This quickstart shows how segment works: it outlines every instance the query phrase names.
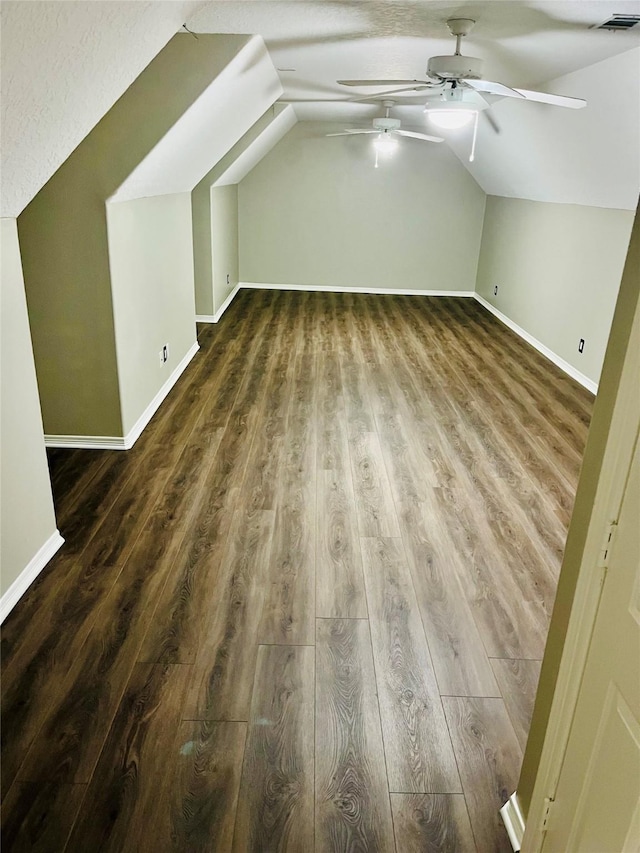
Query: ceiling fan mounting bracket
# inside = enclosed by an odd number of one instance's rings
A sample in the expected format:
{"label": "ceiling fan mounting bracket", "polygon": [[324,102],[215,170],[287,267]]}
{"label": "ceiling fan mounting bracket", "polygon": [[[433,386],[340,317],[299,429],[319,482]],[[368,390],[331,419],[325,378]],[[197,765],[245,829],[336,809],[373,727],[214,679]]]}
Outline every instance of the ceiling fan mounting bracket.
{"label": "ceiling fan mounting bracket", "polygon": [[468,35],[474,27],[475,23],[474,19],[462,18],[452,18],[447,20],[447,25],[452,35],[456,37],[464,37]]}

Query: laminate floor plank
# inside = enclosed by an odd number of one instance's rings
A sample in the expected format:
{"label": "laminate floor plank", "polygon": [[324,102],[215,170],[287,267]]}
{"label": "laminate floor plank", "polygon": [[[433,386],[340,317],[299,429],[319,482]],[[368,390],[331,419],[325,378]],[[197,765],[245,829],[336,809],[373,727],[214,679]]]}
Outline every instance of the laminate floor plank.
{"label": "laminate floor plank", "polygon": [[315,561],[316,557],[315,490],[315,477],[309,482],[292,484],[288,497],[281,499],[277,505],[261,621],[258,633],[258,641],[262,644],[302,645],[313,644],[315,629]]}
{"label": "laminate floor plank", "polygon": [[319,355],[317,359],[317,448],[317,463],[318,469],[345,471],[350,470],[350,460],[341,372],[338,357],[331,351]]}
{"label": "laminate floor plank", "polygon": [[437,481],[429,456],[418,447],[414,436],[408,434],[406,423],[408,418],[391,389],[392,379],[383,367],[368,376],[376,402],[376,417],[405,549],[440,690],[445,695],[499,696],[499,690],[471,611],[452,565],[458,559],[454,543],[449,537],[434,504],[433,487]]}
{"label": "laminate floor plank", "polygon": [[458,558],[454,546],[440,526],[438,516],[426,505],[407,501],[400,509],[403,542],[440,691],[441,695],[499,697],[500,692],[471,609],[464,594],[460,579],[463,567],[455,568]]}
{"label": "laminate floor plank", "polygon": [[311,646],[263,646],[259,649],[238,807],[236,818],[233,849],[236,853],[314,850],[314,729],[315,651]]}
{"label": "laminate floor plank", "polygon": [[[555,564],[564,545],[563,526],[555,512],[549,510],[541,489],[531,482],[530,472],[538,465],[539,480],[543,482],[549,471],[557,465],[557,459],[545,460],[545,448],[537,442],[533,445],[529,443],[532,435],[543,429],[547,434],[552,428],[553,420],[543,421],[536,426],[527,421],[527,412],[514,413],[513,390],[504,382],[505,394],[496,393],[502,368],[497,364],[491,372],[478,366],[478,360],[466,354],[462,341],[458,341],[455,329],[449,329],[443,319],[440,335],[452,338],[452,358],[442,360],[442,393],[447,402],[456,406],[451,428],[462,422],[464,438],[470,445],[467,455],[467,466],[474,460],[484,461],[493,476],[494,485],[503,491],[509,488],[519,496],[516,512],[521,507],[517,520],[534,541],[539,540]],[[530,447],[526,470],[521,456],[524,447]],[[480,406],[469,400],[484,399],[485,405]],[[505,412],[512,418],[504,429]],[[571,446],[571,451],[578,455],[578,450]],[[490,407],[486,405],[489,400],[495,404]]]}
{"label": "laminate floor plank", "polygon": [[[181,723],[178,730],[179,760],[173,782],[169,790],[172,817],[171,838],[175,852],[186,851],[196,853],[230,853],[240,785],[242,763],[246,739],[246,722],[222,722],[194,721]],[[165,849],[160,844],[155,850]]]}
{"label": "laminate floor plank", "polygon": [[[449,345],[455,353],[455,364],[450,360],[442,360],[443,374],[445,378],[449,370],[463,371],[464,382],[475,387],[472,399],[481,392],[488,402],[493,402],[491,409],[495,414],[495,420],[487,423],[488,431],[492,431],[501,423],[500,435],[506,448],[510,448],[516,456],[526,453],[528,470],[532,473],[538,469],[540,481],[544,482],[548,470],[553,467],[557,481],[556,488],[570,507],[572,490],[569,484],[578,476],[581,455],[584,442],[575,443],[567,442],[564,436],[556,432],[553,416],[546,419],[540,412],[542,404],[539,400],[536,405],[526,403],[526,395],[514,392],[512,375],[503,365],[503,360],[483,362],[465,350],[463,342],[456,338],[456,330],[451,328],[445,315],[439,320],[442,310],[436,306],[434,310],[434,323],[440,335],[445,335],[444,351]],[[493,345],[493,341],[488,341],[483,351],[484,357]],[[417,330],[422,327],[418,316],[416,323]],[[566,467],[569,459],[573,459],[570,469]]]}
{"label": "laminate floor plank", "polygon": [[354,489],[360,537],[387,537],[394,538],[400,535],[399,527],[383,456],[377,433],[371,432],[359,435],[350,442]]}
{"label": "laminate floor plank", "polygon": [[477,853],[477,849],[474,841],[464,796],[460,795],[424,794],[407,794],[391,793],[391,800],[397,851],[403,853]]}
{"label": "laminate floor plank", "polygon": [[462,793],[461,784],[416,600],[412,582],[401,541],[396,539],[366,538],[362,540],[365,581],[388,778],[390,790],[409,793]]}
{"label": "laminate floor plank", "polygon": [[[415,441],[423,443],[425,453],[429,454],[439,485],[422,493],[436,524],[442,525],[453,545],[450,567],[461,569],[460,580],[488,653],[504,657],[535,657],[544,643],[544,623],[540,613],[530,614],[520,591],[508,572],[496,573],[495,567],[488,564],[488,557],[495,559],[496,551],[492,550],[490,524],[464,469],[460,465],[445,433],[435,417],[425,410],[421,397],[409,377],[402,391],[401,405],[408,405],[416,419],[414,426]],[[405,368],[394,363],[400,382]]]}
{"label": "laminate floor plank", "polygon": [[369,365],[365,366],[351,359],[343,359],[341,363],[341,381],[345,403],[345,409],[347,417],[347,424],[348,436],[351,441],[361,436],[376,431],[376,427],[367,378],[372,369]]}
{"label": "laminate floor plank", "polygon": [[190,666],[170,664],[137,664],[115,718],[88,791],[82,817],[76,824],[68,846],[69,851],[81,849],[154,851],[159,850],[230,851],[246,730],[245,723],[186,723],[180,721],[182,697],[190,675]]}
{"label": "laminate floor plank", "polygon": [[52,490],[56,514],[56,519],[61,528],[65,529],[67,519],[73,510],[86,495],[91,483],[111,462],[112,452],[108,451],[77,450],[73,452],[66,450],[62,451],[65,455],[57,462],[51,459],[51,450],[47,449]]}
{"label": "laminate floor plank", "polygon": [[[164,484],[163,493],[138,537],[131,540],[131,552],[122,569],[114,566],[102,567],[101,575],[93,582],[94,570],[82,576],[84,584],[60,615],[60,623],[67,626],[62,632],[55,621],[50,622],[49,633],[41,632],[44,639],[23,673],[14,678],[7,678],[3,686],[3,735],[6,745],[3,751],[4,785],[13,777],[46,716],[50,715],[66,689],[70,675],[89,652],[86,643],[92,632],[103,642],[101,630],[110,631],[112,614],[101,621],[102,609],[115,600],[124,601],[130,595],[126,585],[131,584],[134,605],[138,604],[136,597],[144,592],[155,599],[164,587],[164,580],[181,544],[181,529],[194,497],[193,487],[198,477],[197,461],[206,458],[201,441],[185,447],[173,476]],[[116,665],[120,654],[118,648],[110,648],[109,666]],[[119,635],[116,644],[128,637],[130,623]],[[93,598],[100,602],[102,596],[105,602],[98,607],[90,607]],[[154,565],[153,575],[147,572],[147,565]],[[135,643],[142,638],[135,636]],[[75,630],[69,629],[75,623]]]}
{"label": "laminate floor plank", "polygon": [[316,670],[316,739],[315,828],[317,853],[339,853],[346,850],[392,853],[395,849],[378,705],[375,690],[375,678],[368,624],[366,620],[341,620],[319,619],[317,625]]}
{"label": "laminate floor plank", "polygon": [[258,638],[275,516],[274,510],[258,510],[249,514],[239,508],[232,523],[227,550],[215,578],[210,578],[207,611],[210,619],[201,626],[190,686],[184,698],[184,718],[194,720],[212,720],[247,721],[248,717],[258,648]]}
{"label": "laminate floor plank", "polygon": [[[189,678],[189,667],[167,664],[136,664],[131,671],[131,677],[114,716],[105,744],[87,790],[84,809],[76,824],[68,845],[68,850],[154,850],[166,848],[170,835],[167,831],[167,787],[176,758],[174,744],[180,720],[181,698]],[[161,803],[165,808],[156,810],[155,805]],[[163,839],[164,845],[157,845]]]}
{"label": "laminate floor plank", "polygon": [[313,644],[315,636],[315,570],[317,533],[316,518],[316,455],[315,432],[315,359],[301,354],[295,360],[286,426],[286,440],[277,454],[278,461],[274,481],[276,515],[265,598],[258,637],[259,643]]}
{"label": "laminate floor plank", "polygon": [[3,801],[2,810],[2,845],[4,850],[11,853],[50,853],[64,850],[75,820],[81,807],[88,786],[53,782],[14,782]]}
{"label": "laminate floor plank", "polygon": [[89,782],[113,718],[138,655],[142,638],[152,619],[159,594],[166,580],[164,572],[148,572],[146,562],[133,561],[124,568],[99,611],[95,623],[67,677],[61,681],[59,694],[52,698],[45,721],[25,757],[16,777],[21,781],[54,780],[85,783]]}
{"label": "laminate floor plank", "polygon": [[[229,531],[238,506],[240,491],[250,459],[255,462],[256,457],[250,456],[258,414],[256,404],[263,375],[263,363],[269,342],[263,339],[261,344],[243,357],[240,350],[237,370],[234,365],[228,380],[233,392],[226,391],[224,406],[215,405],[216,423],[224,421],[224,429],[210,466],[202,466],[198,511],[191,521],[186,542],[162,596],[154,624],[145,639],[140,660],[193,663],[200,644],[201,633],[207,621],[207,610],[212,597],[218,593],[218,584],[222,576],[219,569],[225,553]],[[256,474],[261,464],[255,464],[252,471],[254,492],[247,503],[260,505],[271,499],[271,485],[267,482],[262,495],[262,478]],[[197,433],[211,431],[204,423]],[[271,318],[270,310],[266,314],[265,323]],[[246,370],[240,370],[243,362]]]}
{"label": "laminate floor plank", "polygon": [[498,811],[516,789],[522,758],[522,752],[512,727],[502,699],[444,697],[443,702],[461,777],[470,819],[477,847],[483,853],[510,853],[512,848]]}
{"label": "laminate floor plank", "polygon": [[[527,344],[514,333],[505,329],[504,325],[481,306],[473,304],[466,313],[470,327],[474,334],[480,329],[484,334],[482,340],[490,342],[498,338],[503,349],[513,363],[513,368],[518,371],[519,383],[536,402],[542,399],[558,404],[572,422],[571,432],[581,435],[581,442],[586,440],[593,402],[593,394],[571,379],[553,363],[549,364],[548,360],[536,358]],[[553,391],[548,387],[550,375],[553,379]],[[458,309],[453,302],[451,308]]]}
{"label": "laminate floor plank", "polygon": [[[507,491],[506,476],[511,480],[510,493],[519,496],[523,489],[518,487],[518,476],[522,466],[516,457],[506,458],[503,454],[504,441],[495,441],[487,448],[485,424],[491,427],[493,418],[478,419],[475,414],[478,410],[467,403],[469,392],[465,385],[468,376],[475,368],[470,363],[462,373],[455,364],[467,356],[463,347],[453,349],[448,359],[441,359],[440,380],[429,381],[425,388],[429,401],[439,407],[439,420],[446,425],[449,436],[457,451],[461,465],[472,479],[475,487],[487,507],[486,513],[494,520],[494,535],[502,537],[501,549],[518,549],[517,557],[512,560],[514,568],[530,565],[533,550],[541,553],[545,562],[559,563],[563,542],[551,535],[559,521],[553,513],[541,519],[537,529],[529,520],[536,517],[531,505],[520,508],[520,496],[508,518],[508,530],[503,522],[500,510],[502,502],[496,497],[496,491]],[[555,590],[555,574],[540,574],[539,587],[524,589],[523,593],[530,599],[537,597],[548,618],[552,607]],[[490,400],[491,388],[488,379],[480,388],[483,400]],[[439,340],[450,338],[454,334],[443,325],[439,330]],[[424,347],[421,339],[416,338],[414,351],[420,357]],[[530,576],[529,571],[522,571],[519,577],[521,583],[528,584]],[[499,413],[504,407],[502,400],[492,409]],[[501,457],[503,463],[496,469],[496,462]],[[533,557],[534,564],[539,559],[536,553]]]}
{"label": "laminate floor plank", "polygon": [[[516,785],[593,398],[471,299],[241,289],[219,324],[198,327],[199,351],[129,452],[48,450],[58,525],[66,542],[2,625],[2,755],[3,839],[6,849],[232,850],[238,796],[242,802],[235,849],[258,849],[379,850],[508,850],[497,810]],[[314,773],[314,814],[310,815],[310,773]],[[308,748],[313,717],[316,757]]]}
{"label": "laminate floor plank", "polygon": [[331,618],[367,618],[367,611],[361,552],[355,508],[355,501],[349,473],[319,469],[317,477],[317,548],[316,571],[316,616]]}
{"label": "laminate floor plank", "polygon": [[533,660],[515,660],[493,659],[491,661],[510,719],[523,752],[526,746],[541,667],[541,661]]}
{"label": "laminate floor plank", "polygon": [[[398,380],[401,393],[401,403],[412,411],[415,440],[421,443],[431,459],[440,485],[429,492],[438,518],[443,521],[463,560],[457,564],[473,567],[473,571],[465,571],[462,580],[489,655],[500,657],[539,657],[545,641],[548,618],[539,592],[527,599],[514,579],[514,573],[520,567],[507,560],[496,543],[492,525],[493,520],[476,485],[477,477],[465,467],[441,420],[447,413],[439,413],[438,405],[441,401],[437,389],[431,397],[418,390],[406,365],[393,362],[393,368]],[[489,558],[493,562],[498,557],[498,565],[489,565]],[[535,582],[535,573],[530,585]]]}

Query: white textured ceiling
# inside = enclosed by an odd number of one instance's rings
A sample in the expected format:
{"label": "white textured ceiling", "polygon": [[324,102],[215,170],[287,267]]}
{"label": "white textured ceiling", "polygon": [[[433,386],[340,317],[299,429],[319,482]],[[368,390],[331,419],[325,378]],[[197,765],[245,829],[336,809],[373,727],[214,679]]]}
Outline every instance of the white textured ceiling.
{"label": "white textured ceiling", "polygon": [[[443,134],[462,161],[487,192],[526,198],[608,206],[634,207],[640,187],[637,166],[639,62],[634,68],[633,49],[640,45],[640,25],[627,33],[589,29],[615,14],[640,14],[640,0],[480,0],[458,3],[445,0],[370,0],[363,2],[328,0],[227,0],[207,3],[188,22],[195,31],[261,33],[284,86],[283,100],[293,100],[299,120],[342,121],[347,126],[368,126],[372,117],[381,114],[380,103],[352,103],[346,99],[383,91],[369,88],[354,89],[337,85],[336,79],[389,78],[424,79],[429,56],[453,53],[455,44],[446,27],[447,18],[464,16],[476,20],[475,28],[463,42],[462,53],[484,59],[484,77],[520,88],[534,88],[587,98],[588,107],[580,111],[493,98],[490,114],[501,127],[497,135],[485,118],[480,122],[477,162],[468,164],[469,132]],[[406,125],[426,127],[424,97],[396,96],[395,113]],[[628,59],[619,66],[613,60],[626,52]],[[599,76],[612,74],[619,67],[624,69],[623,77]]]}
{"label": "white textured ceiling", "polygon": [[[201,95],[177,121],[111,197],[110,201],[122,201],[144,197],[190,191],[283,93],[280,81],[261,37],[255,36],[248,41]],[[191,38],[186,34],[177,38]]]}
{"label": "white textured ceiling", "polygon": [[[453,53],[455,43],[446,26],[447,18],[467,16],[477,21],[472,33],[464,40],[463,52],[485,59],[485,77],[525,88],[563,75],[635,47],[640,41],[640,31],[616,32],[588,29],[615,13],[640,12],[640,0],[473,0],[461,3],[438,0],[341,0],[221,0],[208,3],[190,18],[189,27],[201,32],[258,33],[264,38],[283,83],[286,99],[331,98],[353,95],[354,91],[336,85],[337,78],[423,78],[429,56]],[[324,119],[319,106],[316,117]]]}
{"label": "white textured ceiling", "polygon": [[87,134],[194,11],[203,5],[202,0],[168,0],[164,2],[120,2],[116,0],[95,0],[91,2],[43,2],[39,0],[3,0],[0,4],[1,26],[1,170],[0,216],[17,216]]}
{"label": "white textured ceiling", "polygon": [[[1,0],[2,140],[0,215],[16,216],[183,23],[196,31],[263,35],[282,82],[285,100],[303,100],[294,107],[299,118],[364,123],[380,111],[378,105],[348,103],[343,98],[360,93],[338,86],[335,79],[351,77],[423,77],[429,55],[451,53],[454,47],[444,23],[451,16],[468,15],[478,21],[462,50],[485,59],[485,76],[525,88],[562,77],[629,51],[638,44],[639,31],[613,33],[588,29],[614,13],[640,12],[640,0],[550,0],[497,0],[460,3],[437,0],[225,0],[74,0],[70,2],[31,0]],[[533,104],[497,103],[492,112],[505,124],[499,139],[485,145],[488,123],[481,124],[481,146],[473,173],[484,187],[507,187],[516,195],[525,191],[516,179],[543,148],[553,146],[564,132],[574,147],[577,127],[589,143],[590,158],[577,157],[590,181],[602,184],[599,203],[607,203],[606,174],[599,166],[608,158],[617,162],[616,173],[622,173],[634,152],[613,143],[616,132],[625,140],[625,90],[633,91],[628,80],[608,81],[616,94],[615,127],[597,127],[596,116],[606,115],[607,110],[564,111],[552,120],[550,110]],[[406,125],[423,123],[421,100],[405,99],[399,113]],[[607,89],[598,85],[598,92],[575,89],[593,104]],[[521,126],[510,118],[520,106],[531,109]],[[575,180],[563,190],[569,199],[580,197]],[[603,147],[602,157],[594,157],[596,144]],[[565,128],[573,121],[573,135]],[[618,163],[619,147],[625,151]]]}

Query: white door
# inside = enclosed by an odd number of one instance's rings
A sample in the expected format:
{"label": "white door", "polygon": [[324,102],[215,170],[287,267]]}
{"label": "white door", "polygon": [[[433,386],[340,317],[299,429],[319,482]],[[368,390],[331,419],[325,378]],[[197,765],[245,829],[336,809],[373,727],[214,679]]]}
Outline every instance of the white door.
{"label": "white door", "polygon": [[629,853],[640,850],[640,453],[637,428],[635,446],[617,524],[612,537],[607,571],[565,757],[542,849],[544,853]]}

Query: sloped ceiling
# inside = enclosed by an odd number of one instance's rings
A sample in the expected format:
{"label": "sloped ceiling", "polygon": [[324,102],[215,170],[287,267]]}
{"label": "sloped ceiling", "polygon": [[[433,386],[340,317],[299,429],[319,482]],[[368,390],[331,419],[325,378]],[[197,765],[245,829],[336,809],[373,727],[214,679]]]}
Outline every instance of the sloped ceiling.
{"label": "sloped ceiling", "polygon": [[3,1],[0,5],[1,23],[1,121],[2,135],[0,215],[6,217],[17,216],[93,127],[189,17],[203,5],[202,0],[185,0],[162,2],[122,2],[107,0],[92,2]]}
{"label": "sloped ceiling", "polygon": [[219,176],[213,182],[212,186],[223,186],[239,183],[266,155],[288,132],[298,121],[292,105],[276,105],[270,112],[262,127],[257,127],[257,123],[229,153],[228,163],[223,160],[220,164]]}
{"label": "sloped ceiling", "polygon": [[474,163],[469,162],[469,133],[449,135],[450,145],[487,194],[551,202],[635,210],[640,189],[640,47],[544,84],[545,90],[588,99],[588,106],[580,111],[558,109],[546,105],[525,103],[504,99],[491,108],[499,133],[495,132],[486,121],[480,127]]}
{"label": "sloped ceiling", "polygon": [[282,94],[282,86],[261,38],[255,35],[245,45],[124,181],[111,197],[109,201],[122,201],[151,196],[190,191]]}

